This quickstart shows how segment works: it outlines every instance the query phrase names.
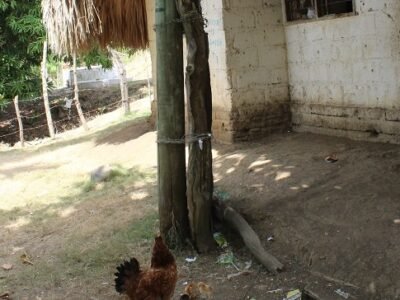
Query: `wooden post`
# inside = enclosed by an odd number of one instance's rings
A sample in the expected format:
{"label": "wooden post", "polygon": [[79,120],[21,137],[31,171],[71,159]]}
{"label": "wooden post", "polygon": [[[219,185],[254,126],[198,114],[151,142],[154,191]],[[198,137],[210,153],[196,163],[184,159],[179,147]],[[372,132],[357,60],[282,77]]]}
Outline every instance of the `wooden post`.
{"label": "wooden post", "polygon": [[187,192],[191,232],[194,243],[199,252],[206,252],[213,248],[215,244],[212,237],[212,206],[213,184],[212,161],[211,133],[212,111],[212,100],[208,57],[209,57],[208,37],[204,29],[204,22],[201,11],[200,0],[177,0],[178,8],[183,24],[188,49],[186,73],[186,90],[189,121],[190,139],[192,142],[189,147],[189,160],[187,176],[188,187]]}
{"label": "wooden post", "polygon": [[17,120],[18,120],[19,127],[19,131],[20,137],[21,147],[24,147],[24,138],[23,129],[23,125],[20,113],[18,102],[18,96],[15,96],[14,101],[15,108]]}
{"label": "wooden post", "polygon": [[[146,56],[147,75],[147,84],[149,101],[152,101],[151,85],[150,81],[151,77],[151,71],[152,73],[151,66],[151,59],[150,59]],[[154,84],[154,79],[153,82]]]}
{"label": "wooden post", "polygon": [[128,93],[128,87],[126,74],[126,70],[118,53],[118,52],[108,47],[109,52],[111,53],[112,59],[118,70],[120,79],[121,98],[122,106],[123,106],[125,115],[129,114],[130,112],[130,103]]}
{"label": "wooden post", "polygon": [[176,22],[178,16],[174,0],[156,0],[156,37],[157,59],[157,86],[158,108],[158,177],[159,199],[160,232],[170,247],[184,243],[190,237],[190,233],[186,195],[185,145],[182,140],[185,134],[184,113],[184,89],[183,66],[183,42],[181,25]]}
{"label": "wooden post", "polygon": [[48,94],[47,77],[47,38],[44,42],[43,47],[43,58],[41,66],[42,84],[42,88],[44,104],[47,121],[49,131],[49,135],[52,140],[55,136],[53,123],[51,113],[49,102]]}
{"label": "wooden post", "polygon": [[86,132],[89,129],[81,107],[79,99],[79,90],[77,76],[77,69],[76,52],[74,52],[73,55],[73,68],[74,88],[74,100],[77,110],[81,123],[81,124]]}

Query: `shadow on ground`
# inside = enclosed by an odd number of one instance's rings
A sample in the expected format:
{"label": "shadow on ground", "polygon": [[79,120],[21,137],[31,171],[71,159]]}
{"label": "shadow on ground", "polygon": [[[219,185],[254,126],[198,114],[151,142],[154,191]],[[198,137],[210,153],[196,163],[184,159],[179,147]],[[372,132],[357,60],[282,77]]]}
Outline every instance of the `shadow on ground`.
{"label": "shadow on ground", "polygon": [[[214,169],[216,188],[226,193],[232,205],[246,216],[273,254],[287,263],[294,260],[300,262],[308,272],[321,273],[358,287],[360,291],[366,291],[378,299],[397,299],[400,295],[400,267],[397,262],[400,258],[400,226],[395,224],[394,220],[400,218],[400,146],[394,145],[354,142],[344,139],[307,134],[288,134],[284,136],[274,136],[258,143],[252,143],[230,146],[215,146],[218,154],[214,162]],[[338,159],[337,163],[329,163],[324,160],[328,155],[336,155]],[[274,243],[266,243],[269,236],[274,236]]]}

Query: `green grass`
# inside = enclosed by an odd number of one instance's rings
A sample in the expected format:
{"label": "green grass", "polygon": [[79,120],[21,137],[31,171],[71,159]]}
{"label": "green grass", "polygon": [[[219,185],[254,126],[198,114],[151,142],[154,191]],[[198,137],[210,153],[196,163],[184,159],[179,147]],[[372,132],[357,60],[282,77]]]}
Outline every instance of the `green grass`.
{"label": "green grass", "polygon": [[[15,286],[32,286],[50,290],[65,285],[66,281],[85,283],[102,280],[106,281],[111,279],[116,267],[124,259],[135,256],[144,264],[148,260],[153,238],[158,225],[156,206],[151,199],[145,199],[146,203],[140,207],[140,217],[132,217],[132,221],[128,224],[113,222],[118,214],[118,207],[111,207],[99,212],[104,221],[99,223],[89,230],[82,232],[78,231],[61,237],[63,246],[52,250],[48,257],[35,258],[33,266],[25,266],[16,273],[11,273],[6,277],[0,278],[0,286],[7,288]],[[134,190],[131,185],[138,181],[150,183],[154,181],[155,173],[150,171],[142,171],[136,168],[128,169],[119,166],[115,171],[112,177],[104,186],[102,190],[96,190],[86,191],[88,184],[82,184],[78,189],[82,192],[66,198],[55,208],[35,212],[29,227],[39,229],[43,232],[51,232],[58,223],[59,216],[55,211],[60,208],[66,207],[72,204],[91,204],[87,207],[96,208],[96,202],[103,203],[109,201],[116,197],[120,197],[121,188],[131,186],[130,190]],[[21,209],[15,209],[13,213],[23,213]]]}
{"label": "green grass", "polygon": [[[143,171],[135,167],[129,169],[122,166],[118,164],[110,166],[111,171],[107,178],[106,178],[104,182],[96,183],[89,179],[79,183],[75,185],[83,194],[95,191],[99,186],[100,188],[98,190],[108,189],[112,187],[116,187],[126,185],[131,185],[139,181],[147,181],[155,179],[155,173],[148,171]],[[93,196],[98,196],[95,194],[90,194]]]}
{"label": "green grass", "polygon": [[157,223],[157,213],[153,211],[149,213],[141,219],[134,221],[127,227],[103,232],[94,240],[87,236],[83,236],[79,234],[74,235],[65,241],[65,247],[58,252],[53,254],[50,259],[42,259],[36,262],[34,266],[26,266],[15,276],[10,276],[0,279],[0,284],[6,287],[27,285],[51,289],[63,285],[65,281],[72,280],[82,282],[89,282],[100,279],[109,280],[114,272],[117,265],[125,259],[135,256],[142,262],[149,259],[148,249],[151,248],[152,241]]}
{"label": "green grass", "polygon": [[83,181],[76,183],[67,191],[60,192],[59,201],[47,204],[43,203],[39,204],[28,204],[23,207],[17,207],[9,211],[0,210],[0,224],[6,224],[10,222],[14,222],[23,217],[29,219],[29,224],[34,227],[38,225],[42,225],[49,222],[53,219],[58,218],[60,211],[72,205],[75,205],[101,197],[117,194],[124,190],[132,188],[139,181],[147,183],[155,181],[156,173],[152,170],[142,170],[138,167],[126,168],[120,165],[113,165],[111,173],[107,181],[100,183],[92,182],[89,177]]}
{"label": "green grass", "polygon": [[104,269],[113,268],[124,259],[133,256],[137,256],[141,257],[147,252],[142,252],[134,249],[142,248],[147,251],[151,244],[151,239],[153,238],[157,222],[157,212],[149,212],[146,216],[131,223],[128,227],[124,228],[114,229],[107,232],[103,232],[96,241],[91,240],[90,242],[82,243],[82,241],[88,241],[88,237],[77,235],[70,238],[67,242],[68,246],[64,250],[57,254],[57,258],[68,271],[71,276],[76,277],[82,276],[82,270],[85,270],[84,277],[97,277],[104,272]]}

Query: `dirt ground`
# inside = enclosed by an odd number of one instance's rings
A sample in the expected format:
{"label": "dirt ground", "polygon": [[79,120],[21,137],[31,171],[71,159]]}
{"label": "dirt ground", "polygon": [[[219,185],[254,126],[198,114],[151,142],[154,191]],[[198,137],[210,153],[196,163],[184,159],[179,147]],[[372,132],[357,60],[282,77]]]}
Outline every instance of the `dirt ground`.
{"label": "dirt ground", "polygon": [[[275,276],[270,274],[255,261],[236,234],[227,230],[223,231],[235,256],[235,266],[217,264],[221,250],[205,255],[187,252],[176,252],[180,276],[175,294],[177,299],[187,281],[204,281],[213,287],[214,299],[283,299],[289,290],[304,289],[315,296],[308,299],[346,299],[336,293],[338,289],[349,294],[349,299],[400,299],[400,225],[394,221],[400,218],[400,147],[395,145],[356,142],[344,139],[308,134],[289,133],[270,137],[258,142],[234,145],[214,145],[214,174],[217,193],[226,198],[233,207],[243,214],[259,235],[266,249],[285,264],[285,271]],[[91,132],[84,134],[78,130],[61,137],[55,142],[29,147],[25,150],[7,149],[0,153],[0,295],[7,291],[13,299],[122,299],[113,290],[113,275],[116,265],[130,256],[137,256],[144,266],[149,262],[152,237],[157,230],[156,134],[143,118],[132,118],[117,123],[115,115],[91,124]],[[119,179],[96,186],[87,186],[90,170],[105,164],[116,164],[129,171]],[[227,279],[228,275],[238,273],[251,260],[249,274]],[[338,161],[330,164],[324,160],[329,155],[337,156]],[[197,261],[190,263],[184,261],[189,255],[196,255]],[[12,265],[11,270],[4,270],[4,264]]]}
{"label": "dirt ground", "polygon": [[[288,265],[292,262],[300,264],[303,271],[321,274],[349,283],[346,287],[357,286],[356,292],[360,293],[360,297],[372,297],[378,299],[400,299],[400,267],[399,263],[400,247],[400,225],[394,222],[400,218],[400,147],[395,145],[356,142],[338,138],[308,134],[289,133],[284,135],[274,136],[257,143],[218,147],[218,155],[215,160],[215,174],[217,187],[229,193],[234,207],[244,214],[262,237],[274,236],[274,242],[268,245],[269,250]],[[327,163],[324,158],[332,154],[338,157],[337,163]],[[320,287],[312,288],[319,293],[331,290]]]}

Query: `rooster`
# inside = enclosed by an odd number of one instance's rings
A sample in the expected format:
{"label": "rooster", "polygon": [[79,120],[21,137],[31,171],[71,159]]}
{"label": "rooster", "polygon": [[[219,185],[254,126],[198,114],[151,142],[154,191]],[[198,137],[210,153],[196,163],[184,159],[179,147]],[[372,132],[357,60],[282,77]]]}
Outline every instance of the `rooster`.
{"label": "rooster", "polygon": [[164,243],[161,237],[155,237],[155,243],[152,251],[151,266],[148,270],[141,270],[138,260],[134,257],[129,261],[124,261],[117,269],[115,281],[115,288],[118,293],[127,295],[130,300],[170,300],[172,298],[177,280],[177,268],[174,256],[172,254],[168,248]]}

